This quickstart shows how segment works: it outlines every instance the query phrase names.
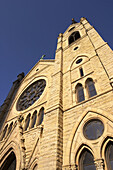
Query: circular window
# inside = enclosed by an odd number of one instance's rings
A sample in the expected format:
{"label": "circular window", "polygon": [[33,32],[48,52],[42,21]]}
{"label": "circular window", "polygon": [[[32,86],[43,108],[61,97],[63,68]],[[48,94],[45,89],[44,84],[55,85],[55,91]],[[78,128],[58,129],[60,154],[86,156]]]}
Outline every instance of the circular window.
{"label": "circular window", "polygon": [[77,60],[76,63],[77,64],[81,63],[83,59],[81,58]]}
{"label": "circular window", "polygon": [[17,110],[20,111],[24,110],[31,106],[35,101],[39,99],[42,94],[44,90],[46,85],[46,81],[43,79],[41,79],[37,81],[30,85],[22,94],[19,99],[17,103]]}
{"label": "circular window", "polygon": [[104,129],[104,125],[103,124],[100,120],[96,119],[95,120],[91,120],[86,123],[84,127],[84,135],[87,139],[92,140],[98,139],[103,133]]}

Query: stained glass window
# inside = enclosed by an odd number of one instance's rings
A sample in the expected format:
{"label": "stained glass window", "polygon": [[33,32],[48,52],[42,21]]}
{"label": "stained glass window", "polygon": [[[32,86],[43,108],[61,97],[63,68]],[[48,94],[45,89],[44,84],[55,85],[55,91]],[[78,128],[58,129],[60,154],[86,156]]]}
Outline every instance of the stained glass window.
{"label": "stained glass window", "polygon": [[103,123],[99,120],[98,119],[96,120],[91,120],[85,124],[84,129],[84,134],[87,139],[92,140],[98,139],[103,133],[104,129],[104,127]]}
{"label": "stained glass window", "polygon": [[43,79],[41,79],[37,81],[30,85],[22,94],[19,99],[17,103],[17,110],[20,111],[26,109],[32,105],[35,101],[39,99],[42,94],[44,90],[46,85],[46,81]]}
{"label": "stained glass window", "polygon": [[80,157],[79,168],[81,170],[96,170],[96,168],[94,164],[94,160],[93,156],[88,150],[84,150],[81,155]]}

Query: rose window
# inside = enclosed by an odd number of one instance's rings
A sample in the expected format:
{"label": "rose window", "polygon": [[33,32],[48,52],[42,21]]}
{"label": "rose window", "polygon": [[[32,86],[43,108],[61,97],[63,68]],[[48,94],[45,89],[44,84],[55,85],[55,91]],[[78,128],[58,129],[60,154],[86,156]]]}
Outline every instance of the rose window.
{"label": "rose window", "polygon": [[86,123],[84,127],[84,135],[87,139],[92,140],[98,139],[103,133],[104,129],[104,125],[103,124],[100,120],[96,119],[95,120],[91,120]]}
{"label": "rose window", "polygon": [[20,111],[24,110],[31,106],[35,101],[39,99],[42,94],[44,90],[46,85],[46,81],[43,79],[41,79],[37,81],[30,85],[22,94],[19,99],[17,103],[17,110]]}

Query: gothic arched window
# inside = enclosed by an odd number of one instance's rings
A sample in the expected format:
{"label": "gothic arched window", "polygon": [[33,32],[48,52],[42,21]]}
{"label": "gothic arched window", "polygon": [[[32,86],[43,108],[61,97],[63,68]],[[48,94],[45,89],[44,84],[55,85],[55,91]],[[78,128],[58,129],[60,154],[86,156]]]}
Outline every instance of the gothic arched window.
{"label": "gothic arched window", "polygon": [[86,86],[89,98],[95,96],[97,94],[93,80],[90,78],[89,77],[86,81]]}
{"label": "gothic arched window", "polygon": [[81,102],[81,101],[85,100],[83,87],[82,84],[77,84],[76,89],[77,102]]}
{"label": "gothic arched window", "polygon": [[81,154],[79,162],[79,169],[82,170],[96,170],[95,163],[94,165],[94,160],[93,156],[88,150],[84,150]]}
{"label": "gothic arched window", "polygon": [[74,32],[70,35],[69,40],[69,44],[73,43],[75,41],[80,38],[80,34],[77,30],[76,32]]}
{"label": "gothic arched window", "polygon": [[24,130],[25,131],[28,129],[30,121],[30,116],[32,115],[29,114],[26,119],[25,121]]}
{"label": "gothic arched window", "polygon": [[6,135],[7,130],[8,126],[9,125],[6,125],[1,135],[0,139],[2,142],[3,139]]}
{"label": "gothic arched window", "polygon": [[16,157],[14,153],[15,152],[11,152],[10,154],[4,162],[2,166],[1,165],[1,170],[16,170]]}
{"label": "gothic arched window", "polygon": [[12,122],[9,127],[8,130],[7,136],[8,136],[12,129],[13,123],[14,122]]}
{"label": "gothic arched window", "polygon": [[39,125],[43,122],[44,112],[44,107],[42,107],[39,112],[38,117],[37,125]]}
{"label": "gothic arched window", "polygon": [[106,148],[105,155],[106,159],[107,167],[109,170],[113,170],[113,143],[111,142],[110,141]]}
{"label": "gothic arched window", "polygon": [[36,110],[33,114],[31,121],[30,129],[31,127],[32,129],[35,125],[37,117],[37,112]]}

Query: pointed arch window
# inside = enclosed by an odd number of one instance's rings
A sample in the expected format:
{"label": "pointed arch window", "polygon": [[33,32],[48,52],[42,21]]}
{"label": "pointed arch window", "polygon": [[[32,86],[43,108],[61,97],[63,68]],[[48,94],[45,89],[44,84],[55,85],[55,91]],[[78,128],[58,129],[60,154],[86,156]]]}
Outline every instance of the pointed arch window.
{"label": "pointed arch window", "polygon": [[97,94],[93,80],[90,78],[89,77],[86,81],[86,86],[89,98],[94,96],[97,95]]}
{"label": "pointed arch window", "polygon": [[75,31],[77,32],[74,32],[70,35],[69,40],[69,45],[75,41],[80,38],[80,34],[79,31]]}
{"label": "pointed arch window", "polygon": [[4,162],[2,166],[1,165],[1,170],[16,170],[16,157],[14,153],[15,152],[11,152],[10,154]]}
{"label": "pointed arch window", "polygon": [[7,137],[11,131],[13,126],[13,122],[12,122],[9,127],[8,130]]}
{"label": "pointed arch window", "polygon": [[80,102],[85,100],[83,87],[82,84],[78,84],[76,87],[76,92],[77,102]]}
{"label": "pointed arch window", "polygon": [[26,131],[28,129],[30,121],[30,116],[32,115],[29,114],[26,119],[25,122],[24,131]]}
{"label": "pointed arch window", "polygon": [[2,139],[5,138],[8,126],[9,125],[6,125],[1,135],[0,140],[0,141],[4,140]]}
{"label": "pointed arch window", "polygon": [[36,110],[33,114],[31,121],[31,123],[30,130],[32,127],[33,129],[36,123],[37,116],[37,112]]}
{"label": "pointed arch window", "polygon": [[107,167],[109,170],[113,170],[113,143],[111,142],[110,141],[106,148],[105,155],[106,159]]}
{"label": "pointed arch window", "polygon": [[96,170],[96,167],[95,167],[93,155],[86,149],[87,150],[84,150],[81,154],[79,162],[79,169],[82,170]]}
{"label": "pointed arch window", "polygon": [[39,125],[43,122],[44,114],[44,107],[42,107],[39,112],[38,117],[37,125]]}

